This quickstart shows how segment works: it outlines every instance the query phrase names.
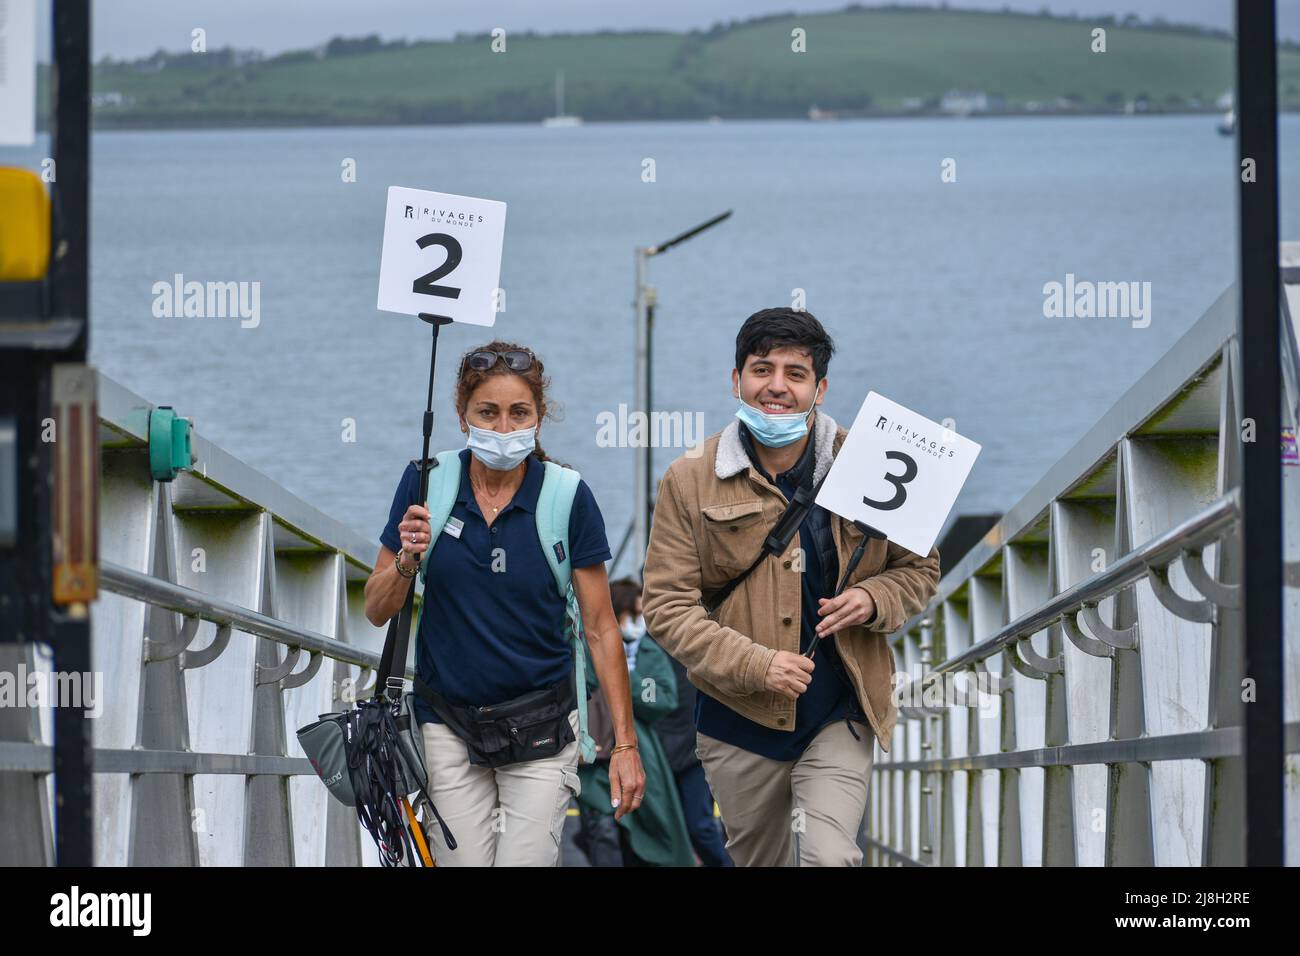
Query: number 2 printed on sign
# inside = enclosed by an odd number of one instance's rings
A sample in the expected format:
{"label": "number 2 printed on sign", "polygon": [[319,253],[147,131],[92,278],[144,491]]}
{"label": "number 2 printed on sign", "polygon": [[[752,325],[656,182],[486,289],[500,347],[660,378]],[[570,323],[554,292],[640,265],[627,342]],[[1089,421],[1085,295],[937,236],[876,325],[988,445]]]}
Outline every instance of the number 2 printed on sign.
{"label": "number 2 printed on sign", "polygon": [[505,301],[500,286],[506,205],[498,201],[391,185],[388,189],[376,306],[379,310],[413,316],[437,313],[441,319],[481,326],[492,326]]}
{"label": "number 2 printed on sign", "polygon": [[433,284],[438,280],[454,271],[461,261],[463,252],[460,243],[452,236],[440,233],[424,235],[415,241],[421,250],[433,245],[442,246],[446,252],[446,260],[439,267],[415,279],[412,284],[412,292],[420,294],[430,295],[453,299],[459,299],[461,290],[455,287]]}

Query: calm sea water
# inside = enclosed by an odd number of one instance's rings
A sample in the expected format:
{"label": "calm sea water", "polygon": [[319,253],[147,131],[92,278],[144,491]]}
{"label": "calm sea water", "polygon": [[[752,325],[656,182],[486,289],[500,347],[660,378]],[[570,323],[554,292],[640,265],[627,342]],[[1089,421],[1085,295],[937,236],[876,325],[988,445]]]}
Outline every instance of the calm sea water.
{"label": "calm sea water", "polygon": [[[548,453],[578,468],[593,487],[615,544],[630,520],[633,451],[597,445],[597,416],[632,400],[633,248],[659,242],[728,208],[730,221],[652,262],[659,294],[654,391],[658,408],[702,414],[706,434],[722,428],[735,411],[729,388],[735,331],[758,308],[789,303],[797,287],[837,341],[826,410],[846,424],[872,388],[935,420],[947,417],[984,448],[956,510],[1001,511],[1013,504],[1192,324],[1235,275],[1235,147],[1206,116],[1116,118],[612,124],[556,130],[527,126],[101,133],[93,140],[92,362],[153,402],[172,404],[209,437],[309,502],[376,540],[405,462],[418,454],[428,359],[426,324],[375,310],[384,194],[390,183],[493,198],[509,203],[502,283],[509,297],[494,332],[530,346],[544,359],[562,417],[542,426]],[[260,325],[244,329],[236,319],[155,319],[151,286],[177,273],[194,280],[260,282]],[[1152,321],[1145,329],[1125,319],[1045,319],[1042,286],[1069,273],[1083,280],[1151,282]],[[449,396],[457,356],[487,338],[483,329],[454,325],[442,331],[435,448],[462,446]],[[1300,116],[1282,117],[1283,238],[1300,239]],[[32,150],[0,150],[0,161],[35,165],[46,152],[40,143]],[[940,182],[943,159],[956,160],[957,182]],[[356,160],[358,182],[341,181],[345,158]],[[654,159],[656,181],[641,180],[645,159]],[[344,442],[344,420],[355,420],[355,442]],[[678,453],[658,450],[657,473]]]}

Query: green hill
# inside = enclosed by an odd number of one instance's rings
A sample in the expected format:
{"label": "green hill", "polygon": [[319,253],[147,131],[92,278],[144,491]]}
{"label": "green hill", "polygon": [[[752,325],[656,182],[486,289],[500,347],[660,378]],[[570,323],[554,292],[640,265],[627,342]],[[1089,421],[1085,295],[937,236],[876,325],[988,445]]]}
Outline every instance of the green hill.
{"label": "green hill", "polygon": [[[98,128],[237,125],[380,124],[535,121],[554,112],[553,83],[557,70],[566,74],[566,110],[592,120],[687,118],[803,117],[812,106],[853,115],[940,111],[947,90],[982,91],[990,112],[1125,110],[1209,110],[1233,81],[1233,43],[1224,33],[1164,24],[950,9],[851,7],[835,13],[771,16],[688,33],[616,32],[553,35],[509,34],[505,53],[493,52],[491,36],[460,36],[451,41],[383,44],[376,38],[331,41],[326,47],[263,59],[228,49],[199,54],[163,54],[130,63],[101,62],[94,68]],[[1283,109],[1300,109],[1300,50],[1288,45],[1279,51],[1279,95]],[[1099,25],[1107,30],[1107,53],[1091,53],[1091,31]],[[793,29],[806,30],[806,53],[791,52]]]}

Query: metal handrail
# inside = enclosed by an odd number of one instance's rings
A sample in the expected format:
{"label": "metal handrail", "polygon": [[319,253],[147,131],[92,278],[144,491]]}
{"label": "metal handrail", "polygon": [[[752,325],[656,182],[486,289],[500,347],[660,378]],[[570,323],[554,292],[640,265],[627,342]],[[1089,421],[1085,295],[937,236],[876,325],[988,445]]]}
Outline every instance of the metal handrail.
{"label": "metal handrail", "polygon": [[[1184,760],[1234,758],[1242,755],[1244,729],[1238,725],[1172,734],[1109,739],[1095,742],[1050,746],[949,757],[878,762],[878,770],[897,771],[941,772],[1016,769]],[[1284,751],[1289,754],[1300,753],[1300,721],[1284,724]]]}
{"label": "metal handrail", "polygon": [[[374,670],[380,665],[380,654],[360,648],[183,586],[148,575],[108,561],[100,563],[101,582],[107,590],[171,611],[256,635],[291,648],[300,648],[339,661]],[[408,679],[414,679],[414,672],[408,668],[406,674]]]}
{"label": "metal handrail", "polygon": [[1241,515],[1240,489],[1233,489],[1202,511],[1131,551],[1106,570],[1097,573],[1062,592],[1036,609],[1020,617],[993,635],[932,668],[922,680],[929,680],[938,675],[968,667],[1001,651],[1022,637],[1043,630],[1065,614],[1086,604],[1094,604],[1122,588],[1146,577],[1151,568],[1163,566],[1178,557],[1187,546],[1206,542],[1237,522]]}

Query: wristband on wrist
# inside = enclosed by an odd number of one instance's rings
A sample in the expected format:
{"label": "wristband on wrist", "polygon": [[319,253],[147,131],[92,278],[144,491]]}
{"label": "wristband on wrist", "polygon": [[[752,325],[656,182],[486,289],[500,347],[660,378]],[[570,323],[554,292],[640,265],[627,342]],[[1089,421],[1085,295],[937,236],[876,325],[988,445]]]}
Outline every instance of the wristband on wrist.
{"label": "wristband on wrist", "polygon": [[415,577],[418,571],[419,562],[417,561],[415,566],[408,569],[402,562],[402,558],[406,553],[404,548],[399,548],[399,551],[395,557],[395,567],[400,576],[409,579]]}

